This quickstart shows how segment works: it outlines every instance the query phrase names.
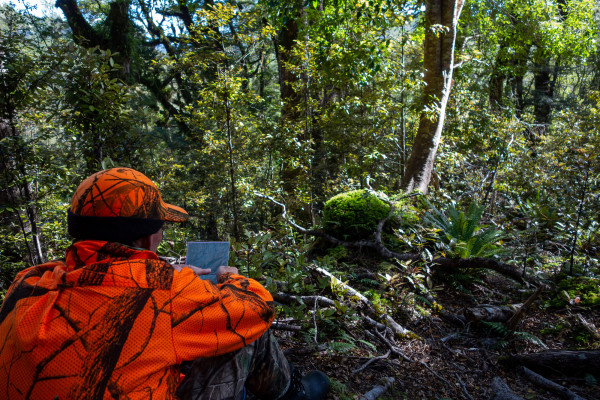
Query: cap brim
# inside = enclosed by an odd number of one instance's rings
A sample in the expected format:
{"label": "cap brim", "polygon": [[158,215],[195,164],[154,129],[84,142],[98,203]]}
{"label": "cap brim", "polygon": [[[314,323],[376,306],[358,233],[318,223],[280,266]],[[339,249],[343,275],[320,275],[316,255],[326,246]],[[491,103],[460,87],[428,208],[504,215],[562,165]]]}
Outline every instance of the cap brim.
{"label": "cap brim", "polygon": [[164,213],[161,219],[165,221],[176,222],[182,222],[186,221],[189,217],[189,215],[183,208],[179,207],[166,203],[162,202],[162,208]]}

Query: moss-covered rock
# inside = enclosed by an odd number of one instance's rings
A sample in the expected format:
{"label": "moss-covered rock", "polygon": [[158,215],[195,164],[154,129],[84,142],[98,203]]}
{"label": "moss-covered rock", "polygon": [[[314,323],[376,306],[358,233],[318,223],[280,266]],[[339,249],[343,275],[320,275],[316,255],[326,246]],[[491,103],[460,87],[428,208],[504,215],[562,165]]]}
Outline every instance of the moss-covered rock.
{"label": "moss-covered rock", "polygon": [[365,239],[371,238],[379,222],[390,214],[390,206],[386,201],[382,200],[383,195],[378,195],[371,191],[365,190],[356,190],[339,194],[333,197],[325,203],[323,213],[323,225],[326,232],[340,239],[352,240]]}

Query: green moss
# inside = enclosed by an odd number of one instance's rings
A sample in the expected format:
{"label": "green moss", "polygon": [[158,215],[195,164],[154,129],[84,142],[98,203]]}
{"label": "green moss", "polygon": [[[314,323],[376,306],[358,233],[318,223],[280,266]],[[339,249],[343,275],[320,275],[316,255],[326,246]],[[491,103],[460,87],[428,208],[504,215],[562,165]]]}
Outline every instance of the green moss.
{"label": "green moss", "polygon": [[379,222],[390,214],[390,206],[377,195],[370,191],[366,190],[356,190],[339,194],[333,197],[325,203],[323,214],[323,223],[325,231],[330,234],[341,239],[352,240],[367,238],[371,238]]}
{"label": "green moss", "polygon": [[569,277],[560,281],[557,286],[559,289],[559,293],[550,303],[552,306],[561,307],[569,303],[576,303],[582,306],[600,306],[600,279],[588,277]]}

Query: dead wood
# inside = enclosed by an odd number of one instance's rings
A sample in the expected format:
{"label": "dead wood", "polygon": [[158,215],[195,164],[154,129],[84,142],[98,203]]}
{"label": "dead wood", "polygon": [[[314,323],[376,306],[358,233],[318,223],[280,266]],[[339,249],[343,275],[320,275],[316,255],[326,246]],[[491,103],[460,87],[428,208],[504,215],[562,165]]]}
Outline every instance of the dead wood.
{"label": "dead wood", "polygon": [[289,331],[301,331],[302,327],[297,325],[293,325],[282,323],[277,322],[273,322],[271,325],[271,329]]}
{"label": "dead wood", "polygon": [[516,366],[521,365],[538,372],[561,373],[567,376],[577,376],[589,373],[593,374],[597,376],[600,372],[600,350],[585,350],[579,351],[557,350],[542,351],[544,352],[519,355],[514,355],[501,359],[501,362],[509,366]]}
{"label": "dead wood", "polygon": [[458,315],[452,314],[444,310],[441,311],[440,315],[441,319],[456,326],[460,328],[465,328],[467,322],[466,318],[462,315]]}
{"label": "dead wood", "polygon": [[460,377],[460,375],[456,372],[455,371],[455,375],[457,379],[460,384],[464,394],[470,400],[474,400],[470,393],[469,392],[466,386]]}
{"label": "dead wood", "polygon": [[508,306],[480,305],[482,306],[468,308],[464,310],[464,314],[466,318],[470,321],[502,322],[508,321],[515,313],[514,309]]}
{"label": "dead wood", "polygon": [[439,257],[432,261],[434,269],[437,266],[441,271],[446,270],[463,269],[461,268],[470,269],[491,269],[522,284],[524,284],[523,273],[510,264],[507,264],[494,259],[477,257],[473,258],[449,258]]}
{"label": "dead wood", "polygon": [[346,284],[341,280],[337,278],[328,271],[315,265],[310,265],[309,268],[314,271],[330,279],[333,287],[340,291],[347,293],[352,298],[356,298],[364,307],[364,311],[373,318],[378,318],[385,322],[392,330],[395,334],[405,338],[418,338],[418,335],[398,324],[390,315],[386,314],[379,315],[376,311],[372,303],[366,297],[356,290]]}
{"label": "dead wood", "polygon": [[282,292],[277,293],[273,294],[273,299],[277,302],[284,304],[301,303],[307,304],[314,305],[315,302],[320,305],[330,307],[335,307],[335,302],[327,297],[321,296],[297,296]]}
{"label": "dead wood", "polygon": [[580,314],[576,314],[578,320],[585,329],[595,337],[595,339],[600,339],[600,330],[592,323],[588,321]]}
{"label": "dead wood", "polygon": [[586,400],[579,396],[567,388],[560,385],[536,373],[525,367],[522,367],[522,371],[529,381],[542,388],[553,392],[557,394],[561,397],[565,399],[572,400]]}
{"label": "dead wood", "polygon": [[367,316],[366,316],[362,319],[366,326],[367,325],[371,327],[374,327],[380,330],[385,330],[387,327],[385,325],[378,322]]}
{"label": "dead wood", "polygon": [[[254,194],[258,196],[269,200],[282,208],[282,218],[296,230],[303,234],[320,237],[335,245],[340,245],[350,248],[371,248],[377,251],[382,257],[389,258],[394,258],[398,260],[420,260],[424,258],[421,254],[411,253],[400,253],[390,250],[382,243],[381,236],[384,225],[393,215],[394,211],[394,205],[390,202],[390,212],[387,217],[383,219],[379,222],[373,235],[373,239],[368,240],[348,241],[341,240],[320,230],[315,230],[307,229],[299,225],[287,216],[287,208],[284,204],[275,200],[271,197],[257,193]],[[453,258],[439,257],[431,261],[433,269],[450,271],[464,268],[469,269],[491,269],[522,284],[525,283],[522,271],[520,271],[513,266],[490,258]]]}
{"label": "dead wood", "polygon": [[378,338],[385,344],[389,347],[392,353],[393,354],[401,357],[406,361],[411,363],[415,362],[405,355],[402,351],[383,335],[378,331],[374,329],[374,336]]}
{"label": "dead wood", "polygon": [[372,389],[361,397],[360,400],[375,400],[387,391],[395,382],[395,378],[391,377],[387,377],[384,381],[386,382],[382,385],[377,385]]}
{"label": "dead wood", "polygon": [[494,377],[491,388],[494,393],[492,400],[523,400],[523,398],[515,394],[510,388],[502,379],[498,377]]}
{"label": "dead wood", "polygon": [[376,361],[383,359],[387,359],[390,355],[392,351],[388,350],[386,354],[379,356],[378,356],[371,358],[360,367],[352,371],[353,374],[359,373],[365,369],[371,364]]}
{"label": "dead wood", "polygon": [[534,292],[508,321],[507,326],[510,330],[514,330],[520,319],[524,316],[527,309],[539,296],[545,288],[544,285],[540,285],[535,292]]}

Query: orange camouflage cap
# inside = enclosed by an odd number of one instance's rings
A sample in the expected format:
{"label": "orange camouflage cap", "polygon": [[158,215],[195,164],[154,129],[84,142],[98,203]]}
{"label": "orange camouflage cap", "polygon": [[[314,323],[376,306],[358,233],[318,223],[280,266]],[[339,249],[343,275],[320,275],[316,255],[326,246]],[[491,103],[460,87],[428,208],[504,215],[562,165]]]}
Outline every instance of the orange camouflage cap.
{"label": "orange camouflage cap", "polygon": [[122,241],[130,241],[154,233],[160,229],[164,221],[183,222],[189,218],[188,213],[182,208],[164,202],[156,185],[145,175],[131,168],[114,168],[95,173],[81,183],[74,194],[68,214],[69,235],[79,239],[90,239]]}

